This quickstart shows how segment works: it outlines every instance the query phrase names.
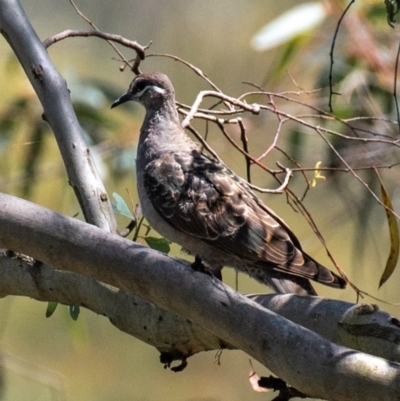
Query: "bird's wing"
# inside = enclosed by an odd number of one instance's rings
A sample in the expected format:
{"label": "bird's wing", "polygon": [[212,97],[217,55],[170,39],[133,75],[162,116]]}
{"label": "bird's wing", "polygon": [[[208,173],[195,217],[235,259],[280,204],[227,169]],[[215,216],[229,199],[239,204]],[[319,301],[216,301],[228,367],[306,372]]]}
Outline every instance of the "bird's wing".
{"label": "bird's wing", "polygon": [[195,151],[189,152],[168,152],[147,165],[145,173],[145,185],[147,193],[155,209],[175,228],[208,243],[221,251],[235,255],[258,265],[271,267],[283,272],[294,274],[309,278],[315,278],[317,268],[314,263],[306,263],[300,248],[297,240],[287,227],[272,217],[265,205],[246,187],[245,183],[221,163]]}
{"label": "bird's wing", "polygon": [[225,175],[220,164],[195,151],[190,153],[186,152],[167,152],[147,165],[144,178],[146,191],[155,209],[172,225],[178,230],[185,232],[202,239],[215,240],[222,236],[229,236],[245,223],[243,204],[233,201],[234,191],[231,184],[231,179]]}

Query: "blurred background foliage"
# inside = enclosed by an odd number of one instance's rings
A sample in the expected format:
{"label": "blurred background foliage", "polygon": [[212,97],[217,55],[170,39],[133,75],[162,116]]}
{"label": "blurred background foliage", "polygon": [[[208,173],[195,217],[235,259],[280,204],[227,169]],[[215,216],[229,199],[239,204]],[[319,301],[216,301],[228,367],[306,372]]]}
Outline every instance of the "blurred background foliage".
{"label": "blurred background foliage", "polygon": [[[288,0],[244,1],[122,0],[117,2],[80,0],[76,4],[101,30],[122,35],[143,45],[154,41],[148,53],[168,53],[183,58],[200,68],[228,95],[237,96],[254,88],[242,82],[251,82],[270,92],[305,91],[301,94],[291,94],[295,99],[328,112],[330,52],[336,25],[347,3],[340,1],[303,2]],[[274,395],[254,393],[248,382],[249,365],[247,356],[240,352],[223,352],[219,367],[213,353],[198,355],[190,359],[186,370],[177,374],[163,369],[156,350],[117,330],[104,318],[82,309],[77,322],[69,318],[67,308],[59,307],[50,319],[45,319],[46,305],[31,300],[9,297],[0,301],[1,325],[0,400],[171,400],[209,401],[270,400]],[[48,51],[56,66],[67,80],[74,106],[110,196],[114,192],[122,196],[133,213],[137,201],[134,169],[135,147],[144,111],[135,103],[111,112],[110,105],[127,87],[132,77],[130,71],[119,72],[120,63],[108,44],[98,39],[74,38],[53,45]],[[3,77],[0,104],[0,191],[26,198],[67,215],[82,218],[74,193],[69,186],[61,158],[49,127],[41,118],[42,108],[6,41],[0,42],[0,69]],[[396,138],[399,133],[396,110],[393,94],[395,63],[399,39],[398,28],[389,28],[384,1],[365,1],[354,3],[343,21],[335,43],[333,73],[334,91],[341,94],[333,96],[333,111],[338,118],[376,117],[381,120],[359,120],[358,128],[376,133],[377,138]],[[335,257],[356,285],[375,296],[394,302],[398,301],[398,270],[378,293],[377,288],[389,250],[389,235],[384,211],[363,186],[347,172],[322,172],[326,179],[316,180],[316,186],[308,191],[305,203]],[[304,167],[313,168],[320,161],[324,167],[343,167],[337,157],[313,131],[292,122],[284,125],[277,145]],[[89,29],[67,0],[23,0],[22,4],[40,38],[44,39],[65,29]],[[179,102],[191,104],[199,90],[208,89],[207,84],[181,63],[162,57],[148,57],[141,66],[143,71],[163,71],[173,80]],[[399,160],[398,149],[383,143],[362,144],[334,136],[332,143],[353,167],[370,165],[389,166]],[[293,228],[307,252],[326,265],[333,268],[323,248],[302,216],[289,206],[284,195],[269,195],[262,198]],[[271,144],[279,122],[273,113],[263,112],[258,116],[243,115],[248,132],[250,153],[258,156]],[[245,159],[228,144],[218,129],[208,126],[208,141],[226,163],[240,175],[246,176]],[[380,170],[395,210],[400,210],[397,168]],[[275,97],[276,106],[291,114],[311,113],[310,108]],[[317,291],[323,296],[355,302],[355,294],[350,289],[342,292],[318,286]],[[276,182],[263,171],[252,168],[253,183],[274,189]],[[240,274],[239,290],[243,292],[266,292],[265,288]],[[314,120],[346,135],[353,134],[349,127],[332,120],[318,121],[318,112],[313,111]],[[281,152],[274,150],[263,162],[274,169],[277,160],[290,167],[294,166]],[[371,170],[358,172],[364,181],[379,195],[379,183]],[[291,179],[290,188],[301,197],[307,183],[299,173]],[[224,272],[224,282],[235,287],[235,273],[230,270]],[[240,141],[238,127],[228,127],[235,141]],[[268,103],[266,96],[253,96],[250,101]],[[397,307],[384,304],[383,308],[399,316]],[[206,131],[205,123],[200,121],[194,124],[201,133]],[[120,228],[129,224],[129,219],[119,216]],[[258,375],[270,374],[255,363]],[[172,244],[172,252],[179,255],[179,248]],[[311,181],[315,173],[309,171],[306,178]],[[124,49],[127,59],[135,56]]]}

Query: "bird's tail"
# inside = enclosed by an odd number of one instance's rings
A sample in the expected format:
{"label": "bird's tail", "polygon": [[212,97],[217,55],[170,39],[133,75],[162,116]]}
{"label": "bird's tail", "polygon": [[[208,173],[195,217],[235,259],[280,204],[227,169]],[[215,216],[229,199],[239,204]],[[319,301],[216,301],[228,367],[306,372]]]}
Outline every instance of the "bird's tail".
{"label": "bird's tail", "polygon": [[298,295],[318,295],[308,279],[302,277],[291,275],[286,274],[274,271],[268,272],[267,284],[276,292],[281,294],[290,293]]}
{"label": "bird's tail", "polygon": [[329,269],[320,264],[309,256],[305,254],[309,259],[306,263],[311,263],[317,268],[316,273],[314,273],[313,277],[309,277],[313,280],[322,284],[335,288],[344,289],[347,283],[345,279],[329,270]]}
{"label": "bird's tail", "polygon": [[335,288],[340,288],[342,289],[346,287],[346,282],[343,278],[332,272],[328,269],[321,265],[310,257],[306,263],[312,263],[316,273],[309,277],[302,277],[291,274],[287,274],[277,271],[270,271],[269,274],[268,284],[278,293],[291,293],[299,295],[318,295],[311,284],[310,279],[325,285]]}

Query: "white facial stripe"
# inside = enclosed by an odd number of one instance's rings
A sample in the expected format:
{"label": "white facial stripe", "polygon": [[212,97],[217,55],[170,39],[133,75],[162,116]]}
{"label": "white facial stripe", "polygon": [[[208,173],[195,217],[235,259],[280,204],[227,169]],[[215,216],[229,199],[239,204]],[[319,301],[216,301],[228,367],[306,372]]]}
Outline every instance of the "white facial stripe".
{"label": "white facial stripe", "polygon": [[154,85],[154,86],[151,87],[157,92],[161,94],[165,94],[166,92],[165,90],[159,87]]}
{"label": "white facial stripe", "polygon": [[139,96],[143,96],[146,92],[147,91],[151,89],[152,90],[160,94],[165,94],[166,92],[167,91],[155,85],[150,85],[152,86],[146,86],[144,90],[140,92],[139,91]]}

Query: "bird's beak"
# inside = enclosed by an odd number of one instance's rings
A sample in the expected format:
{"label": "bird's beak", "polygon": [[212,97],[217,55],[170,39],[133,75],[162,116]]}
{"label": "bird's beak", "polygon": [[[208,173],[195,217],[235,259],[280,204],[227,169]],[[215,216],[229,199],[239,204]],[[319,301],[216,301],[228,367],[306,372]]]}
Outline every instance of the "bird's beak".
{"label": "bird's beak", "polygon": [[116,100],[115,100],[111,106],[111,108],[114,108],[132,99],[131,96],[132,95],[128,92],[124,94]]}

